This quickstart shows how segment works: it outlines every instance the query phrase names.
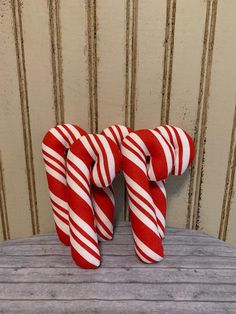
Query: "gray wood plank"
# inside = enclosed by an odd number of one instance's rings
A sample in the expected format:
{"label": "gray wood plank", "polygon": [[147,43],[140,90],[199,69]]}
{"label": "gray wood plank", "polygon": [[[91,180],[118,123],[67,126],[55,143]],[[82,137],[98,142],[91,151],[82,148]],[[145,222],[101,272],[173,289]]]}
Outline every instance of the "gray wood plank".
{"label": "gray wood plank", "polygon": [[[214,245],[225,244],[224,242],[219,240],[212,237],[200,237],[195,235],[191,236],[178,235],[172,236],[167,234],[166,238],[163,241],[164,244],[191,244],[196,245],[194,244],[202,245],[209,244]],[[33,237],[25,239],[14,240],[10,241],[6,241],[6,243],[2,244],[3,246],[23,244],[34,244],[38,245],[49,244],[56,244],[60,243],[56,237],[49,237],[43,236],[45,237]],[[133,239],[131,234],[120,234],[116,233],[112,241],[108,241],[106,245],[113,244],[129,244],[133,242]]]}
{"label": "gray wood plank", "polygon": [[112,314],[125,313],[129,314],[136,313],[157,313],[180,314],[190,314],[188,313],[197,314],[205,314],[218,313],[216,314],[236,313],[236,303],[230,302],[206,302],[166,301],[154,301],[126,300],[113,301],[109,300],[74,300],[66,301],[44,300],[29,300],[15,301],[3,300],[0,305],[0,313],[6,313],[10,314],[15,313],[32,313],[36,314],[61,313],[86,313],[91,314],[95,313]]}
{"label": "gray wood plank", "polygon": [[[236,250],[226,246],[221,245],[217,246],[213,246],[191,245],[186,244],[184,245],[178,245],[164,244],[165,253],[165,257],[172,256],[183,256],[187,255],[198,256],[227,256],[236,257]],[[16,246],[3,246],[0,250],[0,256],[24,256],[30,255],[34,256],[41,255],[66,255],[66,256],[70,255],[70,248],[64,246],[60,244],[54,245],[50,244],[36,245],[29,244],[27,245],[23,244],[19,244]],[[100,247],[103,256],[108,254],[109,255],[134,255],[134,244],[128,244],[124,245],[120,244],[115,245],[112,241],[112,244],[107,245],[106,243],[102,243]]]}
{"label": "gray wood plank", "polygon": [[[115,267],[123,267],[127,268],[131,267],[150,268],[167,268],[172,267],[181,268],[191,268],[195,269],[202,268],[211,268],[215,269],[218,268],[222,269],[227,268],[236,268],[236,257],[227,257],[199,256],[170,256],[157,264],[150,264],[148,265],[141,262],[134,256],[129,256],[121,255],[119,256],[107,255],[103,257],[102,267],[106,267],[110,268]],[[0,256],[0,268],[31,267],[45,267],[47,264],[47,267],[61,267],[65,268],[67,267],[71,268],[76,267],[70,256],[50,255],[45,255],[41,256],[40,255],[36,256],[14,256],[14,259],[10,256]]]}
{"label": "gray wood plank", "polygon": [[110,283],[85,282],[83,283],[27,283],[1,283],[0,295],[0,299],[16,300],[27,299],[66,300],[80,299],[87,300],[99,299],[116,300],[147,300],[158,301],[162,300],[169,301],[173,300],[188,301],[235,301],[236,289],[236,284],[221,284],[183,283],[171,283],[161,282],[153,284],[154,283],[131,283],[127,282],[123,283],[116,282],[116,284]]}
{"label": "gray wood plank", "polygon": [[29,268],[10,268],[0,269],[0,283],[34,282],[49,283],[47,282],[62,283],[101,282],[106,283],[112,282],[114,283],[119,282],[126,283],[124,282],[141,283],[157,283],[161,282],[174,283],[180,282],[187,283],[227,283],[236,284],[236,269],[200,269],[156,268],[148,268],[142,269],[138,268],[100,268],[94,271],[77,268]]}

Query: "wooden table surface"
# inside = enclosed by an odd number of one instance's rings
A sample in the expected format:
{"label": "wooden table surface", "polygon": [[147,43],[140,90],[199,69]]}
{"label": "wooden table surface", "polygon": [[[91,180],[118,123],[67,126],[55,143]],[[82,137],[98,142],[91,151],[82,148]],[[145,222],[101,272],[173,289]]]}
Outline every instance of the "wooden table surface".
{"label": "wooden table surface", "polygon": [[164,241],[165,259],[159,264],[144,264],[137,259],[134,253],[131,229],[127,223],[121,223],[116,229],[113,241],[102,243],[101,248],[103,259],[101,267],[96,270],[86,270],[78,268],[71,259],[69,248],[60,244],[55,234],[36,236],[24,239],[7,241],[0,245],[0,313],[161,313],[208,313],[236,313],[236,250],[227,245],[223,242],[199,232],[181,229],[167,228],[167,235]]}

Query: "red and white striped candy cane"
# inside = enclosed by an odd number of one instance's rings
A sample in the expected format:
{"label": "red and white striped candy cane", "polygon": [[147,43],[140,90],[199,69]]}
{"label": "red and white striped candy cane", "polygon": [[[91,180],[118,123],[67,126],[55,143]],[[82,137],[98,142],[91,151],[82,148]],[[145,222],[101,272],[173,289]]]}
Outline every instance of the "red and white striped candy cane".
{"label": "red and white striped candy cane", "polygon": [[62,243],[66,245],[70,245],[69,230],[69,220],[68,211],[67,194],[66,171],[66,154],[72,143],[77,139],[86,134],[86,132],[82,129],[76,125],[68,124],[62,124],[64,125],[59,125],[49,130],[46,134],[43,140],[42,145],[42,149],[43,157],[46,169],[47,178],[51,203],[55,225],[58,236]]}
{"label": "red and white striped candy cane", "polygon": [[[95,216],[91,200],[90,185],[93,184],[99,187],[108,187],[112,182],[120,168],[120,152],[118,146],[111,140],[105,136],[100,134],[90,134],[82,137],[73,144],[70,149],[67,156],[67,172],[68,194],[69,213],[70,225],[70,234],[71,250],[72,256],[76,264],[84,268],[97,268],[100,264],[101,257],[99,252]],[[109,233],[109,227],[105,230]],[[101,199],[101,208],[103,206]],[[108,217],[110,213],[106,213]],[[104,228],[108,227],[105,224]]]}
{"label": "red and white striped candy cane", "polygon": [[[163,181],[154,182],[156,181],[150,181],[149,183],[151,196],[152,196],[155,207],[155,211],[160,214],[159,215],[159,219],[161,219],[162,223],[162,229],[160,229],[160,235],[163,239],[164,235],[165,226],[166,214],[166,193],[165,182]],[[126,136],[133,131],[131,128],[121,125],[115,125],[107,128],[103,130],[102,134],[104,134],[116,142],[119,147]]]}
{"label": "red and white striped candy cane", "polygon": [[174,167],[172,173],[172,174],[177,176],[181,175],[185,172],[187,168],[192,162],[194,158],[194,153],[195,149],[193,140],[189,134],[183,130],[181,128],[169,125],[165,125],[159,127],[154,130],[156,130],[168,141],[169,141],[174,148],[175,150]]}
{"label": "red and white striped candy cane", "polygon": [[[122,141],[121,149],[124,174],[127,186],[129,203],[131,224],[134,238],[136,255],[144,262],[149,263],[157,262],[163,259],[164,253],[160,234],[164,232],[164,218],[160,210],[155,204],[152,197],[149,179],[153,181],[158,181],[165,180],[173,168],[174,156],[174,150],[171,144],[166,141],[157,131],[151,130],[140,130],[131,133]],[[148,164],[146,159],[149,159]]]}

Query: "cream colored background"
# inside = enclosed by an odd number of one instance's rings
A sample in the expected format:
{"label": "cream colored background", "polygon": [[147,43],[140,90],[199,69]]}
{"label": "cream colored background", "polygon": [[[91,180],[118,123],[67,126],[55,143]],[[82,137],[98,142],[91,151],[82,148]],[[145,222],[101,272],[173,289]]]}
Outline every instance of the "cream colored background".
{"label": "cream colored background", "polygon": [[[95,1],[69,0],[0,0],[0,113],[1,133],[0,141],[1,151],[0,180],[1,184],[0,235],[1,240],[48,232],[54,229],[48,198],[47,187],[41,153],[41,140],[48,129],[58,123],[77,123],[88,131],[99,131],[108,126],[116,123],[125,124],[135,128],[152,128],[166,122],[182,127],[195,137],[196,155],[194,167],[183,176],[168,178],[168,224],[173,226],[202,229],[208,233],[236,245],[236,198],[234,194],[235,182],[235,113],[236,91],[236,0],[99,0]],[[123,179],[117,178],[115,185],[120,219],[126,218],[124,211],[124,189],[118,182]]]}

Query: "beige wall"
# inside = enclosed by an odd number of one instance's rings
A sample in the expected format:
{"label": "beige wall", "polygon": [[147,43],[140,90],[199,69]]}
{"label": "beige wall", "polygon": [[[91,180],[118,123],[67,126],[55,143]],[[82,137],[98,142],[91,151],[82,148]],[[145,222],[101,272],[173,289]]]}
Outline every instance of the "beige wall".
{"label": "beige wall", "polygon": [[[0,0],[0,122],[1,126],[0,143],[0,181],[1,185],[0,204],[0,240],[53,231],[53,225],[41,152],[41,141],[45,132],[57,123],[77,123],[88,131],[99,131],[115,122],[137,128],[151,128],[167,122],[185,128],[195,139],[197,152],[194,166],[184,176],[168,178],[168,224],[174,226],[202,229],[209,233],[236,245],[236,198],[234,194],[235,184],[235,114],[236,92],[236,0],[100,0],[94,1],[70,0]],[[115,186],[118,206],[123,217],[124,190],[117,182],[123,179],[117,178]]]}

